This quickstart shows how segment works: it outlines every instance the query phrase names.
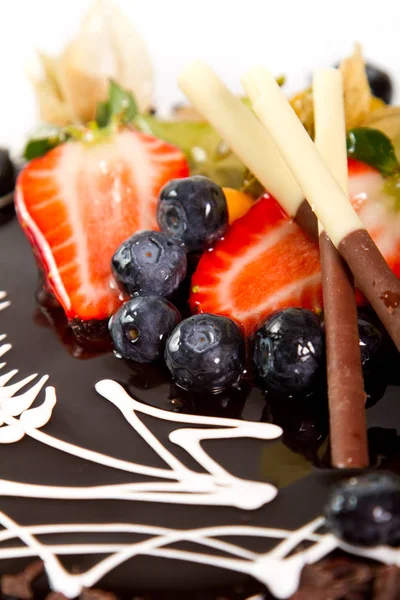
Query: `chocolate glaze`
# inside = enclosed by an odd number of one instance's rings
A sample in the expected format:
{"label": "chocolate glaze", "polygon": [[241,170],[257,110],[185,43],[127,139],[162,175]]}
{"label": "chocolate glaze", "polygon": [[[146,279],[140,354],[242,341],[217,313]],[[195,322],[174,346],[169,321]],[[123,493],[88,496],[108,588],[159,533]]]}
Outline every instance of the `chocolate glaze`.
{"label": "chocolate glaze", "polygon": [[294,218],[295,221],[304,232],[312,239],[316,241],[318,240],[318,224],[316,216],[307,200],[305,198],[299,206],[299,207]]}
{"label": "chocolate glaze", "polygon": [[393,273],[367,231],[363,228],[348,234],[340,243],[338,249],[346,261],[353,273],[357,285],[370,302],[400,352],[400,279]]}
{"label": "chocolate glaze", "polygon": [[[278,499],[256,511],[243,511],[235,508],[148,504],[144,502],[39,500],[0,496],[0,509],[22,525],[62,521],[63,523],[132,522],[184,528],[218,525],[246,524],[296,529],[320,515],[331,484],[340,476],[320,459],[324,452],[326,397],[319,392],[314,400],[316,415],[310,409],[302,420],[301,402],[293,399],[293,408],[282,399],[274,403],[248,382],[241,389],[210,397],[184,393],[174,387],[169,376],[162,367],[145,368],[116,359],[111,353],[85,355],[86,360],[77,360],[51,327],[38,319],[36,302],[37,272],[29,245],[14,218],[0,228],[0,288],[7,291],[11,306],[0,314],[1,332],[5,332],[14,348],[5,356],[9,367],[19,369],[21,378],[32,373],[48,373],[58,395],[58,403],[45,432],[70,442],[123,459],[140,461],[151,466],[160,466],[160,460],[146,444],[138,443],[117,410],[95,392],[94,385],[99,379],[110,378],[119,382],[138,400],[166,410],[203,413],[258,421],[262,419],[284,424],[285,437],[273,443],[247,439],[221,443],[217,440],[205,442],[207,449],[221,465],[240,477],[274,483],[279,487]],[[241,600],[257,593],[268,595],[262,585],[245,575],[198,564],[152,557],[135,557],[107,575],[95,586],[105,592],[113,592],[121,598],[143,597],[153,600],[213,600],[219,597]],[[29,483],[83,486],[132,481],[132,476],[80,460],[42,445],[31,438],[26,437],[17,444],[0,444],[0,478]],[[368,411],[369,432],[375,443],[371,449],[384,467],[400,472],[400,439],[395,428],[400,429],[400,418],[398,364],[397,356],[390,381],[382,399]],[[0,575],[17,575],[33,560],[20,558],[0,561]],[[88,556],[64,556],[61,561],[71,570],[82,570],[93,564]],[[44,598],[49,592],[48,580],[42,573],[32,584],[35,598]],[[153,420],[151,425],[156,436],[165,440],[170,425]],[[265,540],[253,539],[248,541],[248,547],[256,551],[265,551]],[[174,447],[177,457],[192,466],[191,459],[179,448]],[[124,542],[123,534],[112,536],[115,543]],[[307,452],[311,440],[316,452]],[[54,543],[63,541],[55,536]]]}
{"label": "chocolate glaze", "polygon": [[358,335],[358,318],[352,277],[339,254],[324,230],[320,235],[320,249],[324,306],[324,317],[326,342],[328,391],[330,420],[330,439],[332,464],[338,468],[351,467],[357,468],[367,467],[369,460],[367,442],[365,407],[365,395]]}

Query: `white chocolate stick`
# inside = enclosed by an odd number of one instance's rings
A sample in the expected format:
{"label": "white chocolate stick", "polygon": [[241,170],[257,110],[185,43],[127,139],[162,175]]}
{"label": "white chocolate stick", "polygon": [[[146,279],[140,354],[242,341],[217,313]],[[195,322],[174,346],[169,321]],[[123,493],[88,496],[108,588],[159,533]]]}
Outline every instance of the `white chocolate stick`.
{"label": "white chocolate stick", "polygon": [[337,181],[333,175],[276,82],[268,70],[258,69],[256,77],[262,95],[252,104],[263,125],[267,128],[310,204],[331,240],[344,258],[352,271],[358,286],[370,302],[395,343],[400,352],[400,280],[391,270]]}
{"label": "white chocolate stick", "polygon": [[348,171],[346,141],[346,128],[343,95],[342,77],[339,70],[334,68],[325,68],[316,70],[313,79],[314,115],[315,125],[315,144],[322,157],[345,194],[348,195]]}
{"label": "white chocolate stick", "polygon": [[[340,255],[325,232],[320,226],[319,244],[321,260],[327,364],[327,373],[329,408],[331,460],[334,467],[341,468],[361,468],[367,466],[369,462],[365,410],[365,397],[359,341],[357,309],[353,281]],[[341,73],[334,68],[316,70],[313,80],[314,114],[315,126],[315,143],[318,150],[343,190],[347,194],[348,177],[343,89]]]}
{"label": "white chocolate stick", "polygon": [[212,69],[202,62],[196,61],[185,68],[178,80],[179,85],[191,103],[211,124],[242,161],[257,178],[270,194],[274,196],[290,216],[295,216],[298,209],[304,198],[302,192],[269,134],[249,108],[245,106],[239,98],[232,94]]}
{"label": "white chocolate stick", "polygon": [[259,68],[251,72],[252,77],[257,80],[257,86],[260,94],[253,104],[254,110],[271,135],[310,204],[336,247],[349,234],[360,229],[364,229],[363,225],[337,180],[333,176],[308,134],[273,77],[267,69]]}
{"label": "white chocolate stick", "polygon": [[242,76],[241,81],[243,87],[252,104],[258,100],[264,93],[268,93],[268,84],[265,83],[265,74],[266,70],[265,67],[257,66],[252,68]]}

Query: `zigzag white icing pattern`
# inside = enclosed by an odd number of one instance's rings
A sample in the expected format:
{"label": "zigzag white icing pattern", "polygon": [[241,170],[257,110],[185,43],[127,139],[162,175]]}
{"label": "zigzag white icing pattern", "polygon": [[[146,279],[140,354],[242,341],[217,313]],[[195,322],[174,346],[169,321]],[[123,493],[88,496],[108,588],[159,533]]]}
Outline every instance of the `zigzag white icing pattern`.
{"label": "zigzag white icing pattern", "polygon": [[[36,374],[14,383],[9,383],[18,373],[14,370],[0,377],[0,443],[15,443],[27,435],[44,444],[94,463],[132,473],[147,475],[158,480],[153,482],[85,487],[70,487],[34,485],[0,479],[0,495],[20,497],[63,499],[100,499],[139,500],[147,502],[222,505],[251,510],[271,501],[278,491],[270,484],[237,478],[226,470],[204,451],[200,443],[207,439],[228,439],[249,437],[264,440],[277,439],[281,433],[280,428],[270,424],[169,413],[143,404],[130,397],[120,385],[110,380],[103,380],[96,385],[97,392],[117,407],[136,433],[142,437],[164,461],[168,468],[154,468],[104,455],[54,438],[41,430],[50,420],[56,401],[55,388],[46,387],[44,400],[40,406],[31,408],[47,380],[47,375],[38,380]],[[181,530],[127,523],[71,524],[47,524],[22,527],[1,511],[0,522],[4,529],[0,534],[0,560],[38,556],[43,560],[52,589],[72,598],[78,596],[84,587],[92,587],[117,566],[138,555],[155,556],[210,565],[251,575],[267,586],[277,598],[287,598],[296,591],[303,566],[317,561],[339,547],[353,554],[400,566],[400,550],[384,547],[365,549],[343,544],[330,533],[318,533],[325,522],[321,517],[295,531],[238,525]],[[199,473],[188,468],[158,440],[140,418],[141,413],[182,426],[171,431],[170,441],[182,448],[203,467],[206,473]],[[68,555],[108,555],[86,572],[72,575],[64,569],[57,556]],[[221,539],[227,536],[254,537],[280,540],[273,549],[265,553],[258,553]],[[147,539],[119,544],[90,542],[91,534],[110,533],[143,534]],[[88,542],[69,544],[51,543],[51,535],[86,533]],[[168,546],[180,541],[189,541],[199,546],[199,551],[182,551]],[[0,311],[8,307],[5,294],[0,292]],[[0,356],[6,354],[12,346],[4,342],[0,347]],[[6,546],[13,540],[21,540],[25,546]],[[213,548],[224,555],[212,555]],[[305,550],[303,541],[312,542]],[[39,541],[46,534],[46,543]],[[6,336],[0,336],[1,343]]]}

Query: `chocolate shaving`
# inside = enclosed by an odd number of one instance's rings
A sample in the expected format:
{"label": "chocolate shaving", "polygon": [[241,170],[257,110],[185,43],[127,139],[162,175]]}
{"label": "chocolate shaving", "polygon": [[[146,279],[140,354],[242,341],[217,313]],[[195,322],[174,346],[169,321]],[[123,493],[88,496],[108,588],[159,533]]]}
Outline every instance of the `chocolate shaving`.
{"label": "chocolate shaving", "polygon": [[333,557],[305,567],[302,573],[299,589],[289,600],[364,600],[368,597],[372,600],[400,600],[400,569],[395,566],[388,567],[372,563],[363,562],[347,557]]}
{"label": "chocolate shaving", "polygon": [[[32,584],[38,577],[44,573],[44,565],[42,561],[38,560],[31,563],[22,571],[15,575],[2,575],[0,581],[1,596],[7,596],[16,600],[33,600],[35,596],[32,588]],[[81,594],[78,600],[117,600],[117,596],[113,593],[94,588],[90,589],[84,589]],[[61,592],[49,592],[44,600],[68,600]]]}
{"label": "chocolate shaving", "polygon": [[330,425],[330,441],[332,465],[338,468],[365,468],[369,463],[365,407],[366,393],[365,395],[359,343],[358,320],[354,288],[351,276],[339,254],[326,233],[322,232],[320,236],[320,245],[325,324]]}
{"label": "chocolate shaving", "polygon": [[369,583],[373,578],[373,573],[371,567],[360,562],[355,562],[342,557],[329,559],[312,565],[308,565],[303,569],[299,589],[291,598],[291,600],[349,600],[354,600],[358,597],[353,595],[361,592],[360,600],[364,598]]}
{"label": "chocolate shaving", "polygon": [[[99,589],[95,588],[89,589],[84,589],[79,597],[79,600],[117,600],[116,594],[109,592],[103,591]],[[46,596],[45,600],[68,600],[62,593],[56,592],[51,592]]]}
{"label": "chocolate shaving", "polygon": [[380,568],[373,586],[374,593],[373,598],[377,600],[400,600],[400,569],[395,566],[389,566]]}
{"label": "chocolate shaving", "polygon": [[91,589],[84,589],[80,596],[80,600],[117,600],[117,596],[113,593],[100,590],[100,589],[93,588]]}
{"label": "chocolate shaving", "polygon": [[45,600],[68,600],[62,593],[58,592],[51,592],[46,596]]}
{"label": "chocolate shaving", "polygon": [[[387,566],[372,562],[355,559],[350,556],[339,556],[325,559],[311,565],[306,565],[302,572],[298,591],[289,600],[364,600],[368,598],[372,600],[400,600],[400,569],[396,566]],[[3,596],[7,596],[17,600],[31,600],[35,597],[31,585],[44,571],[43,561],[38,560],[31,563],[21,572],[16,575],[2,575],[1,580],[1,591]],[[82,590],[79,600],[117,600],[116,594],[95,588]],[[63,594],[58,592],[50,592],[44,600],[67,600]]]}
{"label": "chocolate shaving", "polygon": [[2,595],[9,596],[21,600],[31,600],[35,597],[31,586],[32,582],[44,572],[44,566],[42,561],[38,560],[31,563],[21,572],[16,575],[2,575],[0,581],[0,587]]}

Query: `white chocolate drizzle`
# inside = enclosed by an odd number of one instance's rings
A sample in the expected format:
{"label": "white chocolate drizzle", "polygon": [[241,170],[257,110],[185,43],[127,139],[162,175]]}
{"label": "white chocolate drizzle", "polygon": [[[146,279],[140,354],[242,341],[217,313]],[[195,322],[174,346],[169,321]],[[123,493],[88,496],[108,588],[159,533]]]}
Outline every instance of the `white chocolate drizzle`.
{"label": "white chocolate drizzle", "polygon": [[[278,490],[271,484],[241,479],[228,472],[203,449],[201,442],[208,439],[253,438],[263,440],[277,439],[281,434],[280,428],[270,424],[172,413],[145,405],[130,397],[120,385],[110,380],[100,381],[96,386],[97,392],[117,407],[135,433],[147,442],[168,467],[157,469],[107,456],[63,441],[40,430],[49,422],[56,403],[55,388],[46,387],[43,403],[32,407],[49,378],[31,375],[15,383],[10,383],[18,373],[15,369],[0,376],[0,443],[14,443],[27,436],[47,445],[91,462],[127,472],[146,475],[158,481],[86,487],[70,487],[38,485],[0,479],[0,496],[62,500],[88,499],[107,499],[200,505],[229,506],[250,510],[258,508],[274,499]],[[84,588],[90,588],[119,565],[139,555],[155,556],[167,559],[188,561],[234,571],[252,576],[266,586],[278,598],[288,598],[297,590],[303,566],[320,560],[338,547],[352,554],[400,566],[400,550],[384,547],[366,549],[345,544],[330,533],[321,532],[325,520],[321,517],[295,531],[273,528],[238,525],[205,527],[185,530],[130,523],[63,524],[59,523],[20,525],[4,512],[0,512],[0,560],[37,557],[43,560],[51,588],[69,598],[77,597]],[[157,439],[140,418],[142,414],[180,425],[169,434],[170,441],[185,450],[206,472],[200,473],[187,467]],[[100,555],[100,560],[92,568],[78,574],[68,572],[57,557],[66,555]],[[238,538],[261,538],[278,541],[269,552],[254,552],[241,545],[223,540],[228,536]],[[141,535],[143,539],[121,543],[96,542],[97,533]],[[85,540],[73,544],[60,542],[60,538],[72,534],[85,534]],[[180,550],[170,545],[188,541],[196,545],[198,550]],[[6,354],[12,347],[4,342],[0,346],[0,355]],[[0,292],[0,311],[9,305]],[[0,343],[6,338],[0,335]]]}

